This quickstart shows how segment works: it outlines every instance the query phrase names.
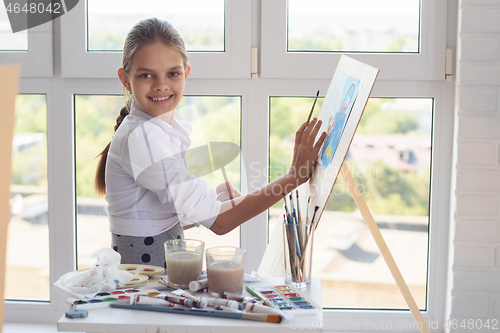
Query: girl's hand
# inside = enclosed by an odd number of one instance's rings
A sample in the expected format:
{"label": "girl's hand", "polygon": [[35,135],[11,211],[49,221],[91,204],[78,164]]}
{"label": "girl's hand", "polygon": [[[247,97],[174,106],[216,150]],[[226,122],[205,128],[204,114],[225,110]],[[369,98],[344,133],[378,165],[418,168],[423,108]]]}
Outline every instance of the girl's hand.
{"label": "girl's hand", "polygon": [[317,141],[315,143],[315,139],[320,129],[322,122],[315,117],[308,125],[304,122],[296,132],[294,150],[292,162],[289,172],[289,174],[297,180],[299,185],[307,181],[311,176],[318,157],[319,151],[326,136],[326,132],[323,132]]}
{"label": "girl's hand", "polygon": [[233,199],[234,199],[241,196],[241,193],[229,182],[223,182],[216,186],[217,201],[223,202],[229,200],[230,200],[229,192],[228,187],[229,187]]}

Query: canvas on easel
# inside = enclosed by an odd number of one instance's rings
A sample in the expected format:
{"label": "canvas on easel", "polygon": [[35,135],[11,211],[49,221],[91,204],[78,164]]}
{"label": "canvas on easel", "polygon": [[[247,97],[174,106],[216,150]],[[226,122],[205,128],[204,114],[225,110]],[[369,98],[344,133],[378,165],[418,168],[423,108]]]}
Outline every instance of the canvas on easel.
{"label": "canvas on easel", "polygon": [[14,125],[15,102],[18,84],[19,70],[19,66],[0,66],[0,99],[2,102],[2,122],[0,122],[0,150],[3,155],[0,161],[0,196],[0,297],[0,331],[1,333],[4,320],[4,294],[6,270],[6,254],[7,232],[10,215],[10,206],[9,202],[10,196],[11,166],[12,145]]}
{"label": "canvas on easel", "polygon": [[327,137],[320,152],[317,163],[312,176],[308,183],[308,189],[303,189],[310,193],[311,199],[310,207],[319,207],[315,221],[320,219],[339,173],[370,95],[378,74],[379,70],[363,63],[342,55],[333,77],[318,118],[324,122],[319,132],[326,131]]}

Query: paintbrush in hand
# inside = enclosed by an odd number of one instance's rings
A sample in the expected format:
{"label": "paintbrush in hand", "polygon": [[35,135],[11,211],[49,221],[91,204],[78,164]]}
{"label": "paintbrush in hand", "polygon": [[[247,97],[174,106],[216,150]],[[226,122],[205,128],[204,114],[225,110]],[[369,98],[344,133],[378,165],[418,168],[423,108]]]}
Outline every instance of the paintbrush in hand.
{"label": "paintbrush in hand", "polygon": [[317,100],[319,95],[319,90],[318,90],[312,107],[308,117],[307,122],[306,124],[309,125],[312,114]]}

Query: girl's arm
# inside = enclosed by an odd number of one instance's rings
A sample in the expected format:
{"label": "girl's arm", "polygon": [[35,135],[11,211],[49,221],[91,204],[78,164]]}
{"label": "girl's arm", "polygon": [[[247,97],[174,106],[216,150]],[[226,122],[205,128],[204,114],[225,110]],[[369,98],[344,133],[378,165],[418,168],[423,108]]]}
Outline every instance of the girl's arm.
{"label": "girl's arm", "polygon": [[318,156],[319,150],[326,136],[325,132],[322,133],[318,141],[314,142],[322,123],[315,118],[309,124],[303,123],[296,133],[292,164],[288,172],[284,175],[274,181],[259,189],[234,199],[223,202],[218,216],[210,228],[213,232],[219,235],[225,234],[238,226],[269,208],[298,186],[307,181],[311,175]]}

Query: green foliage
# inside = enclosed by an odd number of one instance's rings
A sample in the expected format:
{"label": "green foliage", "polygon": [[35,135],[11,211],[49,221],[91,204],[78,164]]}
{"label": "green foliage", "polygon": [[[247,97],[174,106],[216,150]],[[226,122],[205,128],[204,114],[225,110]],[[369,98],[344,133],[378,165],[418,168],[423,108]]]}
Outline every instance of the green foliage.
{"label": "green foliage", "polygon": [[47,127],[47,123],[46,116],[47,112],[46,107],[45,95],[23,94],[19,94],[16,99],[15,122],[15,126],[14,131],[18,133],[46,133]]}
{"label": "green foliage", "polygon": [[[236,144],[241,147],[240,139],[241,127],[241,98],[229,96],[188,96],[183,99],[177,109],[176,114],[176,118],[180,121],[193,124],[197,120],[187,119],[183,107],[190,105],[194,106],[204,136],[205,142],[228,142]],[[230,163],[224,167],[228,180],[237,188],[241,188],[240,179],[240,154]],[[225,181],[221,170],[217,170],[207,175],[202,177],[207,182],[210,187],[214,188],[220,183]],[[197,134],[192,132],[192,136]]]}
{"label": "green foliage", "polygon": [[358,126],[357,133],[385,134],[386,133],[402,133],[406,134],[418,129],[419,125],[417,117],[404,111],[381,111],[381,105],[388,100],[386,99],[371,98],[369,101]]}
{"label": "green foliage", "polygon": [[12,157],[12,167],[11,180],[12,184],[21,185],[32,185],[46,188],[48,183],[47,176],[47,144],[46,140],[47,120],[47,115],[45,95],[25,94],[19,94],[16,99],[15,122],[14,133],[18,135],[38,133],[43,133],[43,140],[35,142],[27,146],[23,146],[21,150],[14,151]]}
{"label": "green foliage", "polygon": [[[288,171],[292,158],[295,135],[296,130],[300,127],[303,122],[307,120],[314,98],[296,97],[280,98],[282,97],[271,97],[270,100],[270,155],[270,182],[281,176],[283,170]],[[313,117],[317,117],[323,101],[323,98],[318,100]]]}
{"label": "green foliage", "polygon": [[[331,211],[344,211],[349,212],[354,211],[357,207],[342,176],[339,176],[336,181],[333,189],[327,202],[325,209]],[[357,177],[354,178],[358,181]]]}
{"label": "green foliage", "polygon": [[115,123],[120,110],[124,104],[123,96],[89,95],[77,95],[75,98],[75,133],[76,155],[75,165],[76,167],[76,180],[77,196],[82,197],[96,197],[94,191],[94,181],[98,160],[96,157],[112,139]]}

